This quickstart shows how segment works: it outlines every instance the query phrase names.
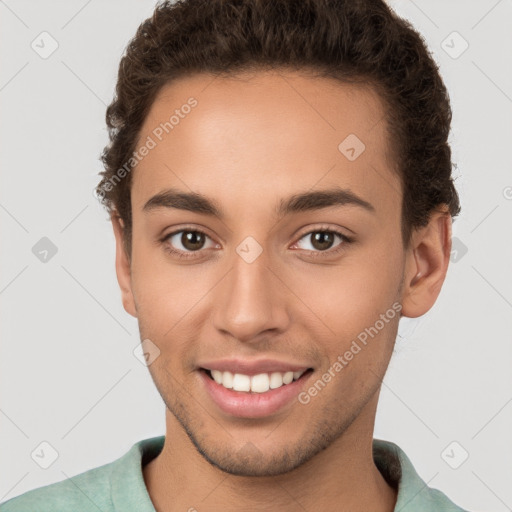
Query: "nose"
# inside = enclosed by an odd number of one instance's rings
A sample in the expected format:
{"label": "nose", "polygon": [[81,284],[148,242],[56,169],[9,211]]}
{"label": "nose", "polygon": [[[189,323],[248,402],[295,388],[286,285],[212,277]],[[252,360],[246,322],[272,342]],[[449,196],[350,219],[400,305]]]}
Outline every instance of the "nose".
{"label": "nose", "polygon": [[286,288],[278,277],[275,269],[271,269],[265,251],[250,263],[235,253],[232,267],[217,290],[218,296],[215,301],[215,312],[213,316],[214,327],[225,334],[229,334],[241,342],[248,343],[256,343],[273,332],[278,333],[285,331],[290,323],[287,298]]}

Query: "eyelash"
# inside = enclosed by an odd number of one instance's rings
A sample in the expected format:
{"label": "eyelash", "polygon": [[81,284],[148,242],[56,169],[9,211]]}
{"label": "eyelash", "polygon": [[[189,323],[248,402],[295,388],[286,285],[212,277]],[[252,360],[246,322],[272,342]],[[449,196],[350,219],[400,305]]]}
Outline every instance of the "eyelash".
{"label": "eyelash", "polygon": [[[324,257],[324,255],[333,256],[346,249],[346,245],[353,243],[354,239],[337,230],[323,226],[307,232],[301,235],[298,239],[296,243],[308,235],[319,232],[324,233],[332,233],[340,237],[343,243],[341,243],[334,249],[329,249],[325,251],[308,251],[312,257]],[[205,232],[200,229],[194,228],[189,228],[185,227],[167,234],[159,241],[164,244],[165,251],[179,258],[187,259],[197,257],[196,254],[202,252],[200,249],[199,251],[185,252],[174,249],[166,243],[168,239],[177,234],[183,232],[187,232],[200,233],[210,238]]]}

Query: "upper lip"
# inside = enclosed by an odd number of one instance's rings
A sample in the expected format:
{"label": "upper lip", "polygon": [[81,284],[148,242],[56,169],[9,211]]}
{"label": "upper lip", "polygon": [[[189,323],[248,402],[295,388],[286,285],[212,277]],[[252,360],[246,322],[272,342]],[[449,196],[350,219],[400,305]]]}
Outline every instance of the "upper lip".
{"label": "upper lip", "polygon": [[263,373],[281,372],[284,373],[291,371],[304,371],[310,368],[310,366],[298,363],[292,363],[268,359],[253,360],[231,359],[220,359],[222,360],[209,361],[199,364],[200,368],[211,370],[228,371],[234,374],[237,373],[251,376]]}

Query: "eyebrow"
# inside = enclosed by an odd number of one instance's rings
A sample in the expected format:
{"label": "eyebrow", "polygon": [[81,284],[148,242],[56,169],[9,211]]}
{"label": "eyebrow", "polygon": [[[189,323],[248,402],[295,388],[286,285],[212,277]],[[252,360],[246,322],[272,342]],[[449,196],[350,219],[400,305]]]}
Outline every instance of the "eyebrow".
{"label": "eyebrow", "polygon": [[[285,199],[280,200],[275,210],[276,215],[280,218],[289,214],[310,211],[335,206],[356,206],[375,214],[374,206],[348,189],[337,188],[325,189],[327,190],[309,191],[295,194]],[[216,201],[198,193],[192,192],[185,192],[171,188],[163,191],[153,196],[143,206],[143,211],[148,212],[162,208],[179,209],[224,219],[225,215]]]}

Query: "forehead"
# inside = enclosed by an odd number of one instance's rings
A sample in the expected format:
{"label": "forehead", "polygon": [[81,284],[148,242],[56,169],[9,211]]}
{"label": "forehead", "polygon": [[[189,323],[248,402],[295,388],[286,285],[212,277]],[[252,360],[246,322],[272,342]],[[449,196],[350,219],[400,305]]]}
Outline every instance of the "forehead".
{"label": "forehead", "polygon": [[199,74],[177,80],[163,87],[153,103],[140,132],[138,149],[151,140],[152,148],[137,165],[132,176],[132,201],[134,210],[141,209],[146,199],[167,187],[175,187],[208,195],[214,192],[220,202],[233,200],[234,190],[239,196],[250,190],[252,197],[262,200],[316,187],[343,186],[371,198],[384,192],[396,203],[400,186],[398,178],[392,170],[383,101],[370,86],[342,83],[326,78],[316,78],[293,72],[261,71],[227,77]]}

